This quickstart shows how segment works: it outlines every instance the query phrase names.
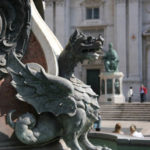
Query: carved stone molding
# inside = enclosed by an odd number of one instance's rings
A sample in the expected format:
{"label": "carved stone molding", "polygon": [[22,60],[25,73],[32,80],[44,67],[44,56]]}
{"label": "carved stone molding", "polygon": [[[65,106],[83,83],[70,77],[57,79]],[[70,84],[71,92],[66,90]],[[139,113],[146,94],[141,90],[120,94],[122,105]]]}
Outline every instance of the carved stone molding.
{"label": "carved stone molding", "polygon": [[54,1],[55,3],[56,1],[56,5],[59,6],[64,6],[64,0],[45,0],[46,6],[52,6]]}
{"label": "carved stone molding", "polygon": [[143,36],[146,37],[150,37],[150,27],[149,29],[143,32]]}
{"label": "carved stone molding", "polygon": [[[146,45],[146,50],[149,50],[150,46],[150,42],[147,42]],[[150,41],[150,38],[149,39]]]}
{"label": "carved stone molding", "polygon": [[52,6],[53,2],[53,0],[45,0],[46,7],[47,6]]}
{"label": "carved stone molding", "polygon": [[106,0],[85,0],[79,4],[82,6],[97,6],[102,4],[106,2]]}
{"label": "carved stone molding", "polygon": [[116,4],[125,3],[127,1],[125,0],[115,0]]}
{"label": "carved stone molding", "polygon": [[55,0],[57,6],[64,6],[64,0]]}
{"label": "carved stone molding", "polygon": [[31,21],[31,16],[30,1],[28,0],[4,0],[0,0],[0,16],[1,20],[0,27],[1,25],[0,34],[0,79],[4,78],[8,73],[7,69],[6,68],[8,59],[7,55],[8,55],[13,51],[17,53],[18,58],[20,58],[21,59],[24,55],[27,48],[28,41],[30,36],[30,30],[31,26],[30,19]]}
{"label": "carved stone molding", "polygon": [[[150,13],[150,3],[149,3],[145,6],[146,8],[145,9],[147,13]],[[150,2],[150,1],[149,0],[149,2]]]}
{"label": "carved stone molding", "polygon": [[150,46],[150,33],[149,36],[146,37],[144,41],[145,41],[145,50],[149,50]]}
{"label": "carved stone molding", "polygon": [[[118,4],[122,3],[126,3],[126,0],[115,0],[115,3]],[[136,2],[139,3],[139,0],[129,0],[129,4],[130,3]]]}

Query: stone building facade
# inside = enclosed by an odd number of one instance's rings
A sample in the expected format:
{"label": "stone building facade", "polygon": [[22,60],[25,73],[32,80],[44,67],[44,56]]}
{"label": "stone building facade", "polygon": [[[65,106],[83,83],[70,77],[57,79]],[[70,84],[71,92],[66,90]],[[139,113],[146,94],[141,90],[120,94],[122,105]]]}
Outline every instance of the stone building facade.
{"label": "stone building facade", "polygon": [[[65,46],[71,33],[77,28],[79,30],[87,34],[97,36],[101,33],[105,39],[104,50],[108,50],[108,44],[112,42],[120,58],[119,71],[123,72],[124,76],[123,87],[124,95],[127,96],[127,91],[131,85],[134,91],[134,95],[133,99],[137,101],[140,99],[139,88],[142,83],[148,88],[147,100],[150,100],[150,35],[150,0],[45,0],[45,19],[47,23],[59,40],[63,46]],[[100,72],[104,71],[104,67],[103,63],[100,59],[92,63],[86,62],[79,64],[75,70],[76,75],[82,80],[87,83],[92,85],[92,86],[97,93],[99,93],[100,87],[99,76]]]}

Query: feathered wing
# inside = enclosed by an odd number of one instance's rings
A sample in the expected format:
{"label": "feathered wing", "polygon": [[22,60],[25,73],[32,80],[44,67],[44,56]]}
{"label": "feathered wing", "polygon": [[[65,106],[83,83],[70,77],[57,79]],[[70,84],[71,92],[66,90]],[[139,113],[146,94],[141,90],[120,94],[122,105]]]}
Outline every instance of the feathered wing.
{"label": "feathered wing", "polygon": [[37,64],[33,64],[31,65],[29,64],[25,65],[18,60],[14,53],[13,53],[9,55],[7,68],[11,75],[13,80],[11,82],[13,86],[17,91],[19,93],[15,96],[20,100],[26,102],[32,105],[36,110],[39,114],[43,112],[50,112],[54,114],[55,115],[66,114],[70,115],[74,115],[76,111],[76,103],[73,97],[72,97],[74,93],[74,89],[72,84],[70,81],[60,77],[47,74],[41,66]]}

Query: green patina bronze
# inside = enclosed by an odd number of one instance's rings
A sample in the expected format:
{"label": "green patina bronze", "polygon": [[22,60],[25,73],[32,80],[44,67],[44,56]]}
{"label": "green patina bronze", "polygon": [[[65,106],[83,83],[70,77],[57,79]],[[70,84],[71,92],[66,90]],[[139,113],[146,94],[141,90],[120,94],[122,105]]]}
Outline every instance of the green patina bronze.
{"label": "green patina bronze", "polygon": [[106,72],[118,72],[118,68],[119,58],[117,53],[113,48],[113,46],[111,42],[109,45],[109,49],[105,54],[103,58]]}
{"label": "green patina bronze", "polygon": [[75,31],[72,35],[66,47],[59,57],[58,62],[60,70],[59,76],[56,76],[48,74],[45,71],[41,66],[35,63],[32,63],[25,65],[17,58],[15,53],[9,53],[8,59],[7,68],[13,79],[12,84],[17,91],[16,97],[20,100],[30,104],[34,107],[38,115],[37,120],[33,115],[29,113],[20,116],[16,123],[11,120],[11,116],[12,112],[7,115],[7,121],[9,125],[13,128],[18,139],[22,142],[29,145],[42,144],[61,137],[69,147],[73,150],[109,150],[109,148],[99,146],[97,147],[90,143],[88,139],[87,135],[89,131],[92,127],[94,122],[98,119],[99,109],[98,101],[97,96],[89,86],[85,84],[74,76],[73,71],[78,62],[81,62],[86,59],[94,59],[97,55],[101,49],[102,45],[102,37],[95,38],[90,36],[87,36],[77,31]]}
{"label": "green patina bronze", "polygon": [[21,59],[25,53],[30,34],[30,27],[31,29],[30,22],[31,18],[30,1],[28,0],[0,0],[0,79],[1,79],[8,75],[8,72],[6,68],[7,60],[7,56],[11,51],[15,51],[17,55],[18,58]]}
{"label": "green patina bronze", "polygon": [[[87,36],[82,33],[75,31],[71,36],[67,45],[63,52],[60,55],[58,59],[59,71],[59,76],[56,76],[46,73],[42,66],[36,63],[23,64],[17,57],[17,53],[16,50],[11,49],[7,55],[7,70],[13,78],[11,83],[17,92],[16,98],[29,104],[35,108],[36,114],[36,118],[32,113],[27,113],[20,116],[16,122],[13,122],[11,118],[13,111],[9,112],[7,116],[7,122],[14,130],[16,136],[19,140],[25,144],[31,145],[44,144],[59,138],[62,138],[67,145],[72,150],[111,150],[107,147],[95,146],[88,140],[88,134],[89,130],[93,127],[93,123],[98,120],[99,112],[98,95],[95,94],[91,88],[91,87],[85,84],[74,76],[73,72],[74,68],[79,62],[83,62],[85,60],[94,60],[100,55],[103,44],[103,39],[100,35],[97,39],[91,36]],[[24,0],[21,1],[24,5]]]}

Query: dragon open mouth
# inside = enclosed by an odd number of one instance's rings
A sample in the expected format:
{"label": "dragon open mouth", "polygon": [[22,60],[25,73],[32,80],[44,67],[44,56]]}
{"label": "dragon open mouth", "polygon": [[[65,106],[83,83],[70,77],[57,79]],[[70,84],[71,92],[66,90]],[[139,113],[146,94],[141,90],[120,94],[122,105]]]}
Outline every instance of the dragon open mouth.
{"label": "dragon open mouth", "polygon": [[103,55],[102,52],[102,44],[100,42],[96,41],[96,42],[92,44],[86,45],[86,48],[84,44],[84,50],[83,48],[82,53],[87,55],[89,57],[94,59],[98,59],[99,57],[99,56]]}
{"label": "dragon open mouth", "polygon": [[97,60],[99,58],[100,54],[96,52],[95,53],[91,52],[88,52],[87,54],[89,58],[90,56],[90,58],[95,60],[96,59]]}

